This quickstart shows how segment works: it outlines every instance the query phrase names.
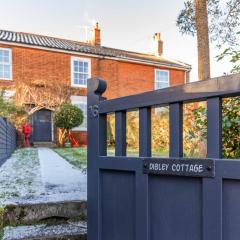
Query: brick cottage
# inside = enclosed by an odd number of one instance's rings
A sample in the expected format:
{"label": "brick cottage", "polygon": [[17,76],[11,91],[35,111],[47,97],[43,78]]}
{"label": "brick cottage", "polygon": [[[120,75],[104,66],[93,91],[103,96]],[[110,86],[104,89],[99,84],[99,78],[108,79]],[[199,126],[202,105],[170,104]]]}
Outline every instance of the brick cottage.
{"label": "brick cottage", "polygon": [[86,97],[87,89],[87,79],[91,77],[99,77],[107,80],[108,86],[106,97],[111,99],[119,97],[167,87],[185,83],[189,81],[189,73],[192,67],[187,64],[167,58],[163,55],[163,43],[159,33],[154,34],[155,54],[149,54],[126,51],[102,46],[99,25],[94,26],[92,39],[88,42],[81,42],[27,33],[0,30],[0,89],[6,89],[7,94],[14,95],[16,103],[20,105],[24,105],[29,113],[33,128],[32,142],[56,142],[56,136],[52,121],[52,112],[56,107],[63,102],[70,102],[80,107],[83,111],[85,118],[84,123],[73,131],[75,136],[81,144],[86,143],[86,135],[87,127],[86,123],[87,101]]}

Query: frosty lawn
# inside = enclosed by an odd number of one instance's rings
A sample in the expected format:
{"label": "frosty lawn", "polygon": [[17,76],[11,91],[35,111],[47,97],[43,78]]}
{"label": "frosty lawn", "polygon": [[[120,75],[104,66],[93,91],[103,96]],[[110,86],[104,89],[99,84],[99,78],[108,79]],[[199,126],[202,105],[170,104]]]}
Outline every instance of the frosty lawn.
{"label": "frosty lawn", "polygon": [[13,154],[11,158],[6,161],[0,168],[0,206],[4,206],[5,202],[13,198],[18,198],[26,196],[32,197],[33,196],[40,195],[44,192],[44,188],[41,181],[40,168],[37,149],[19,149]]}
{"label": "frosty lawn", "polygon": [[61,156],[64,158],[70,163],[76,167],[82,169],[86,169],[87,165],[87,148],[85,147],[81,147],[79,148],[55,148],[54,151],[55,151]]}

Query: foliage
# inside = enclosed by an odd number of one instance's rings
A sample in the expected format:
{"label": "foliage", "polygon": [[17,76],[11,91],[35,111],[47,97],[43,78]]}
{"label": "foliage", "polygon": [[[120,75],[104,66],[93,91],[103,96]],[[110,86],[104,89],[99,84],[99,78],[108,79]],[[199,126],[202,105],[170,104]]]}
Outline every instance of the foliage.
{"label": "foliage", "polygon": [[188,157],[206,157],[206,149],[207,127],[207,123],[206,102],[198,102],[200,103],[195,103],[185,104],[184,107],[183,137],[184,151],[184,155]]}
{"label": "foliage", "polygon": [[[228,0],[224,1],[216,0],[208,0],[208,6],[209,28],[210,38],[212,42],[213,42],[219,47],[225,44],[229,46],[234,46],[238,45],[237,33],[240,29],[240,0]],[[184,3],[184,8],[178,16],[177,21],[177,25],[179,28],[182,34],[196,35],[195,15],[194,4],[194,0],[186,0]]]}
{"label": "foliage", "polygon": [[[233,98],[227,98],[223,99],[222,106],[222,156],[225,158],[240,158],[240,97]],[[189,129],[190,136],[189,140],[193,141],[197,140],[199,143],[205,140],[207,136],[207,124],[206,111],[206,107],[200,107],[193,111],[195,126],[196,131]],[[197,135],[201,132],[201,136]]]}
{"label": "foliage", "polygon": [[[227,158],[240,158],[240,96],[233,98],[227,98],[223,100],[223,137],[223,156]],[[237,47],[231,47],[226,49],[218,56],[217,57],[218,61],[219,61],[225,58],[230,58],[230,61],[233,65],[233,69],[232,67],[231,73],[240,73],[240,50],[239,46]],[[240,35],[240,31],[236,34]]]}
{"label": "foliage", "polygon": [[[221,54],[217,56],[217,60],[219,61],[225,58],[230,58],[230,61],[233,65],[231,72],[232,73],[240,73],[240,48],[239,46],[237,47],[230,47],[225,49]],[[240,35],[240,32],[237,32],[238,36]]]}
{"label": "foliage", "polygon": [[152,110],[152,149],[154,152],[158,151],[167,153],[169,150],[169,111],[168,107],[163,107],[159,108],[156,108]]}
{"label": "foliage", "polygon": [[233,98],[227,98],[223,100],[223,107],[222,114],[223,112],[222,121],[222,125],[223,129],[222,133],[223,145],[223,151],[222,153],[224,158],[240,158],[240,97],[237,97]]}
{"label": "foliage", "polygon": [[78,126],[82,124],[83,120],[83,115],[82,110],[78,108],[78,107],[71,104],[63,104],[59,106],[59,108],[55,111],[54,116],[54,123],[56,127],[64,129],[71,129]]}
{"label": "foliage", "polygon": [[126,133],[126,137],[127,147],[130,148],[139,149],[139,116],[138,111],[133,111],[131,112],[127,112],[126,119],[127,124]]}
{"label": "foliage", "polygon": [[71,104],[68,104],[64,103],[66,104],[61,104],[56,110],[54,114],[53,120],[56,127],[60,129],[59,138],[59,142],[62,146],[64,142],[65,141],[69,141],[69,130],[75,127],[77,127],[81,125],[83,121],[83,117],[84,118],[82,110],[78,108],[78,107]]}
{"label": "foliage", "polygon": [[0,93],[0,116],[8,119],[12,124],[16,124],[17,120],[22,119],[20,118],[25,118],[26,114],[25,109],[24,111],[23,107],[16,106],[13,100],[13,99],[5,97],[5,92],[3,89]]}
{"label": "foliage", "polygon": [[[189,157],[206,157],[207,153],[207,111],[206,102],[200,102],[196,103],[184,104],[184,117],[183,134],[184,156]],[[240,158],[240,97],[236,97],[234,98],[227,98],[223,99],[222,110],[222,154],[224,158]],[[152,111],[152,152],[154,153],[158,152],[167,154],[169,150],[169,111],[167,107],[158,109]],[[127,117],[127,144],[128,148],[135,153],[138,149],[138,143],[139,131],[138,124],[139,120],[137,114],[133,112]],[[112,114],[108,119],[108,146],[113,147],[115,140],[115,119]]]}

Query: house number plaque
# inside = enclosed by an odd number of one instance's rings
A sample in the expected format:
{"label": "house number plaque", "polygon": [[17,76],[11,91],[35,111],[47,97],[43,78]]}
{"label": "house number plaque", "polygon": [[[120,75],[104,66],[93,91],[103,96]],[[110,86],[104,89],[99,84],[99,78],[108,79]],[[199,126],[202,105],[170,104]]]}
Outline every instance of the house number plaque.
{"label": "house number plaque", "polygon": [[206,177],[210,178],[215,176],[215,164],[214,160],[210,159],[186,159],[170,158],[166,158],[156,159],[151,158],[147,159],[143,159],[143,173],[148,174],[169,175],[181,176],[196,177]]}

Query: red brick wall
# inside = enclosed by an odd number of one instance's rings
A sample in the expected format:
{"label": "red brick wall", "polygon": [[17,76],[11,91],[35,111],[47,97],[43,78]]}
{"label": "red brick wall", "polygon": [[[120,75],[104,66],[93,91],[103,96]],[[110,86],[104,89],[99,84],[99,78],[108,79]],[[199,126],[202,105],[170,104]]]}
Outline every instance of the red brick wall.
{"label": "red brick wall", "polygon": [[[62,53],[30,48],[0,44],[0,47],[12,48],[13,72],[13,81],[0,80],[0,87],[9,88],[14,88],[15,85],[21,83],[22,80],[26,80],[30,82],[40,81],[62,81],[71,86],[71,70],[70,66],[71,62],[71,56],[75,56],[72,54]],[[92,77],[100,77],[108,82],[108,87],[105,95],[108,99],[154,90],[154,76],[156,67],[147,65],[104,59],[91,58],[91,73]],[[177,70],[164,68],[159,68],[171,71],[170,72],[170,85],[185,84],[185,72],[181,70]],[[86,132],[74,132],[74,136],[84,145],[87,141],[87,137]],[[86,95],[86,88],[71,88],[71,95]]]}
{"label": "red brick wall", "polygon": [[[70,85],[71,85],[71,76],[70,61],[72,54],[63,53],[13,46],[0,44],[0,47],[12,48],[13,64],[13,81],[0,80],[0,87],[14,87],[16,83],[20,83],[21,80],[34,81],[63,81]],[[92,77],[96,77],[98,76],[104,79],[108,82],[108,88],[105,95],[109,98],[114,98],[139,93],[146,91],[150,91],[154,89],[154,71],[156,67],[147,65],[123,62],[114,60],[91,58],[92,73]],[[185,72],[181,70],[177,70],[164,68],[159,69],[166,69],[170,71],[170,85],[184,84],[185,80]],[[72,88],[72,95],[86,95],[86,89],[82,88]]]}

